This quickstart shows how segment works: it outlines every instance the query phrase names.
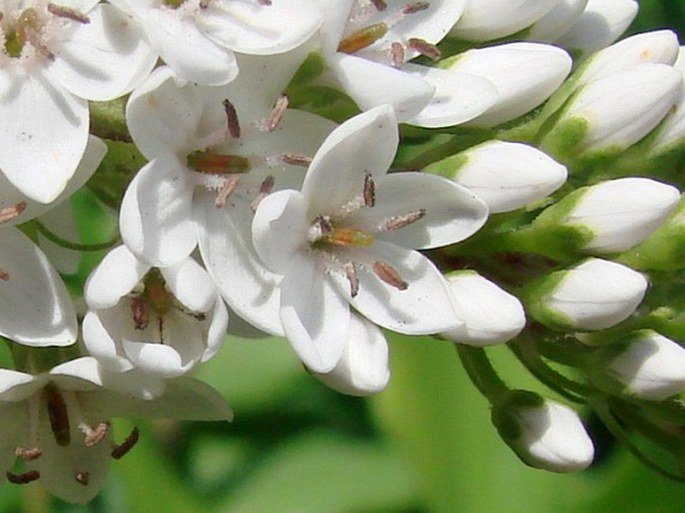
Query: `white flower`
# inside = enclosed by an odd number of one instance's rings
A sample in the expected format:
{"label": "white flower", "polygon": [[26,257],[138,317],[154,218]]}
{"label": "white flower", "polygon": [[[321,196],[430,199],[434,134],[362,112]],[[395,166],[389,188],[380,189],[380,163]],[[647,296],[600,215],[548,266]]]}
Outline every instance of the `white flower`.
{"label": "white flower", "polygon": [[643,275],[621,264],[596,258],[589,258],[580,264],[567,270],[554,272],[539,282],[538,286],[543,296],[529,303],[529,313],[539,321],[551,327],[589,331],[609,328],[628,318],[635,310],[644,296],[648,283]]}
{"label": "white flower", "polygon": [[[211,88],[188,85],[182,88],[176,87],[173,72],[167,67],[160,68],[132,95],[127,108],[127,118],[132,136],[142,152],[151,161],[135,176],[124,197],[120,214],[120,227],[125,244],[140,258],[155,266],[171,266],[189,255],[199,240],[200,252],[206,267],[232,310],[260,329],[272,334],[283,334],[276,316],[264,311],[278,312],[278,305],[272,292],[277,284],[277,277],[262,265],[252,247],[251,226],[253,211],[262,196],[273,190],[301,185],[308,160],[334,125],[329,121],[312,114],[290,109],[272,108],[300,61],[290,53],[273,58],[261,57],[240,57],[241,74],[227,86]],[[268,119],[274,115],[279,121],[270,129]]]}
{"label": "white flower", "polygon": [[427,258],[410,248],[428,249],[463,240],[481,227],[487,217],[487,207],[467,190],[441,177],[418,173],[385,174],[395,155],[398,139],[395,117],[390,106],[381,106],[348,120],[329,136],[316,154],[300,191],[286,190],[271,194],[260,203],[253,222],[253,236],[256,251],[269,268],[283,276],[280,286],[280,319],[287,337],[300,358],[313,372],[326,373],[337,367],[350,337],[350,306],[379,326],[409,334],[428,334],[455,328],[459,323],[444,278]]}
{"label": "white flower", "polygon": [[321,6],[326,18],[320,34],[323,54],[329,66],[333,79],[364,111],[382,104],[392,104],[400,121],[426,127],[441,127],[462,123],[483,112],[495,101],[498,92],[487,79],[460,72],[418,65],[406,62],[422,53],[435,60],[439,58],[440,53],[436,46],[459,17],[464,7],[464,0],[434,0],[430,2],[407,2],[403,0],[387,0],[383,2],[384,8],[377,7],[369,0],[330,0]]}
{"label": "white flower", "polygon": [[575,25],[582,15],[587,5],[589,0],[560,0],[556,6],[531,26],[526,36],[526,40],[545,42],[552,42],[558,39]]}
{"label": "white flower", "polygon": [[612,376],[626,386],[627,392],[643,399],[655,401],[660,401],[674,395],[685,391],[685,349],[679,344],[651,330],[644,330],[631,334],[626,340],[620,341],[621,351],[609,361],[604,362],[603,368]]}
{"label": "white flower", "polygon": [[470,148],[463,152],[427,167],[424,171],[438,173],[473,191],[488,205],[490,213],[496,213],[512,211],[547,196],[565,184],[567,173],[566,168],[535,147],[524,144],[492,140]]}
{"label": "white flower", "polygon": [[123,245],[109,253],[91,275],[85,287],[85,299],[89,309],[83,321],[83,340],[88,351],[110,370],[120,372],[136,367],[142,371],[168,378],[185,374],[199,363],[212,357],[222,345],[228,323],[228,314],[216,288],[208,274],[190,257],[170,267],[152,268],[140,261]]}
{"label": "white flower", "polygon": [[280,0],[274,3],[255,0],[240,1],[232,0],[188,0],[172,2],[161,0],[111,0],[113,4],[129,14],[141,24],[152,46],[166,64],[173,69],[178,80],[208,85],[223,85],[234,79],[238,72],[238,65],[234,52],[259,55],[277,54],[289,51],[307,40],[319,26],[321,19],[315,7],[305,0]]}
{"label": "white flower", "polygon": [[470,41],[486,41],[500,38],[512,34],[530,26],[548,13],[555,7],[559,0],[469,0],[463,14],[450,33],[458,38]]}
{"label": "white flower", "polygon": [[[158,380],[148,380],[134,371],[121,374],[103,372],[93,358],[84,357],[61,364],[47,372],[35,375],[0,368],[0,411],[4,420],[0,428],[0,470],[12,482],[20,484],[38,480],[55,496],[67,501],[81,503],[89,502],[105,484],[111,458],[117,459],[125,455],[135,444],[139,433],[136,429],[121,445],[114,444],[110,419],[121,416],[194,420],[231,420],[232,414],[228,406],[218,393],[204,383],[186,378],[179,378],[165,383]],[[19,473],[9,472],[15,457],[22,459],[26,471]]]}
{"label": "white flower", "polygon": [[538,43],[521,42],[504,44],[480,49],[472,49],[447,60],[439,65],[450,70],[476,76],[486,79],[494,85],[498,93],[496,100],[488,109],[468,120],[468,125],[490,127],[512,120],[530,111],[545,101],[562,83],[568,75],[572,66],[572,60],[566,51],[555,46]]}
{"label": "white flower", "polygon": [[594,446],[584,427],[582,422],[575,411],[564,405],[548,399],[544,399],[535,393],[520,390],[510,391],[507,398],[498,402],[493,405],[492,416],[493,422],[504,441],[513,449],[523,462],[533,467],[555,472],[573,472],[585,469],[592,463],[594,456]]}
{"label": "white flower", "polygon": [[93,1],[66,0],[55,4],[42,0],[25,1],[3,0],[0,4],[0,31],[3,43],[0,53],[0,116],[4,120],[0,127],[0,170],[14,186],[31,199],[44,203],[52,202],[68,184],[85,150],[88,139],[89,118],[87,100],[109,100],[127,93],[148,74],[155,62],[154,56],[141,41],[139,31],[126,21],[125,17],[111,6]]}
{"label": "white flower", "polygon": [[479,347],[497,344],[510,340],[517,336],[526,324],[525,313],[519,299],[503,290],[492,282],[472,271],[461,271],[447,274],[450,292],[452,293],[458,317],[463,321],[463,325],[453,330],[441,333],[443,338],[456,342]]}

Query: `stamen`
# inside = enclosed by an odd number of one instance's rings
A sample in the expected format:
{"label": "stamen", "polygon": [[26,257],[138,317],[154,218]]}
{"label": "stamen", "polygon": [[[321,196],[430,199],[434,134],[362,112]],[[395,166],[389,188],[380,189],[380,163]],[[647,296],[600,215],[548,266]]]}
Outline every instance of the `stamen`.
{"label": "stamen", "polygon": [[40,477],[40,473],[36,470],[31,470],[24,473],[18,474],[13,473],[8,471],[6,474],[8,481],[14,484],[27,484],[34,481],[38,480]]}
{"label": "stamen", "polygon": [[108,422],[101,422],[94,428],[84,423],[79,424],[79,428],[85,435],[84,443],[88,448],[96,445],[106,438],[111,428],[111,424]]}
{"label": "stamen", "polygon": [[199,6],[201,9],[205,9],[209,7],[211,0],[200,0],[199,5]]}
{"label": "stamen", "polygon": [[146,302],[144,297],[140,296],[141,297],[136,297],[131,300],[130,307],[134,324],[134,329],[138,330],[142,330],[146,329],[149,324],[149,314]]}
{"label": "stamen", "polygon": [[223,104],[227,120],[227,128],[230,135],[235,139],[240,138],[241,133],[240,128],[238,117],[235,107],[228,99],[224,99],[222,103]]}
{"label": "stamen", "polygon": [[371,45],[383,37],[387,33],[389,26],[385,23],[378,23],[363,28],[351,34],[347,37],[341,40],[337,49],[340,52],[349,54],[353,54]]}
{"label": "stamen", "polygon": [[393,67],[399,69],[403,66],[405,59],[405,55],[404,46],[400,43],[394,41],[391,45],[391,58]]}
{"label": "stamen", "polygon": [[399,290],[406,290],[408,287],[408,283],[402,279],[397,271],[389,264],[383,261],[375,261],[372,267],[374,272],[380,280],[393,287]]}
{"label": "stamen", "polygon": [[214,202],[214,206],[217,208],[220,208],[224,206],[227,200],[237,187],[239,183],[239,175],[229,175],[223,179],[223,183],[220,189]]}
{"label": "stamen", "polygon": [[8,281],[10,277],[9,273],[0,269],[0,281]]}
{"label": "stamen", "polygon": [[255,198],[251,203],[250,207],[253,212],[256,212],[257,209],[262,200],[268,196],[273,190],[274,185],[275,181],[274,177],[270,175],[264,180],[260,186],[260,190]]}
{"label": "stamen", "polygon": [[200,151],[190,153],[187,158],[188,167],[202,173],[218,175],[241,174],[249,172],[251,168],[250,162],[247,158],[236,155],[230,155],[212,154]]}
{"label": "stamen", "polygon": [[272,0],[257,0],[260,5],[267,6],[271,6],[272,4]]}
{"label": "stamen", "polygon": [[288,95],[282,94],[277,100],[275,105],[267,121],[267,131],[272,132],[277,128],[281,121],[285,112],[288,108],[289,100]]}
{"label": "stamen", "polygon": [[387,9],[387,5],[384,0],[370,0],[374,7],[379,11],[383,11]]}
{"label": "stamen", "polygon": [[368,207],[373,207],[375,204],[375,183],[372,178],[370,174],[366,174],[364,182],[363,195],[364,205]]}
{"label": "stamen", "polygon": [[46,400],[49,419],[50,424],[56,443],[61,446],[69,446],[70,442],[70,430],[69,417],[64,398],[55,385],[50,383],[44,387],[43,392]]}
{"label": "stamen", "polygon": [[33,461],[39,458],[42,454],[42,450],[37,447],[30,448],[20,447],[15,448],[15,456],[25,461]]}
{"label": "stamen", "polygon": [[55,55],[41,42],[39,33],[32,27],[28,25],[23,25],[17,28],[17,38],[29,43],[42,55],[51,61],[55,60]]}
{"label": "stamen", "polygon": [[82,13],[72,8],[52,3],[48,3],[47,7],[47,11],[57,16],[61,17],[84,24],[90,24],[90,18]]}
{"label": "stamen", "polygon": [[123,443],[114,446],[114,447],[110,454],[112,458],[117,460],[120,459],[128,453],[135,445],[138,442],[140,433],[138,428],[134,427],[129,436],[125,439]]}
{"label": "stamen", "polygon": [[14,205],[8,207],[0,208],[0,224],[7,222],[12,220],[21,214],[26,208],[26,203],[22,201]]}
{"label": "stamen", "polygon": [[329,234],[333,231],[333,227],[329,219],[325,217],[320,215],[321,216],[317,216],[314,222],[314,226],[319,229],[319,234],[324,236]]}
{"label": "stamen", "polygon": [[418,1],[420,2],[412,2],[405,5],[402,9],[402,14],[408,15],[416,13],[428,9],[431,3],[423,1],[424,2]]}
{"label": "stamen", "polygon": [[87,486],[89,482],[89,473],[85,471],[79,471],[75,473],[75,480],[80,484],[84,486]]}
{"label": "stamen", "polygon": [[390,231],[399,229],[409,225],[423,218],[426,214],[426,209],[419,209],[419,210],[402,215],[392,216],[386,221],[385,225],[385,229]]}
{"label": "stamen", "polygon": [[441,52],[438,47],[422,39],[418,38],[410,38],[408,41],[408,46],[412,49],[429,58],[435,61],[439,60],[441,57]]}
{"label": "stamen", "polygon": [[312,158],[307,156],[289,153],[285,153],[281,155],[281,159],[284,163],[303,167],[307,167],[311,164]]}
{"label": "stamen", "polygon": [[358,294],[359,288],[359,279],[356,266],[353,262],[347,262],[343,267],[346,273],[346,277],[350,284],[350,294],[353,299]]}

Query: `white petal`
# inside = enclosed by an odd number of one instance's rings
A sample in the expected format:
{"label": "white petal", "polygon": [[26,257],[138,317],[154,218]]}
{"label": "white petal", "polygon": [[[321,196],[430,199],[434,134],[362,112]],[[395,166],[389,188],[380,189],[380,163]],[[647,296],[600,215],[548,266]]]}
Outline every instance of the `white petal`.
{"label": "white petal", "polygon": [[46,381],[42,376],[29,374],[9,369],[0,369],[0,401],[5,402],[16,402],[26,400],[37,391],[44,386]]}
{"label": "white petal", "polygon": [[[123,317],[122,308],[116,308],[116,312],[108,311],[87,311],[82,324],[82,333],[84,345],[90,355],[96,359],[104,368],[113,372],[123,372],[133,369],[133,364],[123,354],[119,354],[118,344],[121,339],[120,333],[123,329],[123,323],[111,323],[113,316]],[[130,311],[125,312],[130,320]]]}
{"label": "white petal", "polygon": [[151,267],[138,259],[127,247],[122,245],[112,250],[106,255],[98,266],[89,277],[85,287],[84,296],[89,308],[100,309],[109,308],[117,304],[121,298],[130,293]]}
{"label": "white petal", "polygon": [[580,19],[588,3],[588,0],[560,0],[554,8],[536,22],[530,29],[525,39],[533,41],[548,42],[553,42],[571,29],[574,24]]}
{"label": "white petal", "polygon": [[163,267],[177,263],[189,255],[196,245],[195,226],[192,217],[192,187],[187,183],[188,173],[182,162],[175,155],[165,154],[156,158],[141,169],[131,183],[124,196],[120,213],[120,230],[125,244],[138,256],[152,265]]}
{"label": "white petal", "polygon": [[57,41],[51,47],[55,54],[56,59],[47,72],[67,89],[78,96],[89,100],[104,101],[113,99],[129,92],[150,73],[157,59],[145,41],[143,33],[138,24],[111,6],[102,4],[87,14],[91,22],[85,24],[75,23],[75,29],[68,34],[68,39]]}
{"label": "white petal", "polygon": [[76,339],[77,327],[75,310],[66,287],[38,247],[19,231],[14,228],[8,227],[2,229],[2,244],[0,244],[0,270],[7,274],[7,279],[0,280],[0,297],[3,305],[0,311],[0,334],[22,344],[39,347],[46,346],[64,346],[72,344]]}
{"label": "white petal", "polygon": [[0,168],[14,186],[30,198],[43,203],[50,203],[63,191],[72,177],[84,153],[88,139],[89,114],[86,101],[75,97],[40,74],[15,76],[12,88],[0,98],[0,117],[4,120],[0,125]]}
{"label": "white petal", "polygon": [[296,254],[291,261],[291,265],[281,283],[281,319],[286,336],[289,342],[303,363],[314,372],[327,373],[334,369],[341,357],[349,336],[350,310],[348,304],[327,279],[325,271],[312,255]]}
{"label": "white petal", "polygon": [[171,378],[183,375],[199,361],[199,354],[198,358],[190,361],[184,360],[176,349],[166,344],[160,344],[130,341],[124,340],[123,345],[124,353],[136,367],[146,373],[165,378]]}
{"label": "white petal", "polygon": [[202,362],[207,361],[215,355],[223,345],[227,337],[227,331],[229,320],[229,313],[221,297],[217,294],[213,312],[211,314],[210,326],[207,334],[206,349],[202,356]]}
{"label": "white petal", "polygon": [[189,257],[175,265],[160,269],[169,290],[185,307],[194,312],[208,312],[213,308],[216,298],[216,289],[212,280],[205,270],[194,260]]}

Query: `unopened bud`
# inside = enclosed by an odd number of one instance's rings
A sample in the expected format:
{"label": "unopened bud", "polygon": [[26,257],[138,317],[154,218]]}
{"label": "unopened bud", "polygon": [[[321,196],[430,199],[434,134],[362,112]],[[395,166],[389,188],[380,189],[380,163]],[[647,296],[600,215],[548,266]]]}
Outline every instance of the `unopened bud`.
{"label": "unopened bud", "polygon": [[582,15],[589,0],[564,0],[558,2],[555,7],[531,26],[526,36],[526,40],[545,42],[553,42],[571,29]]}

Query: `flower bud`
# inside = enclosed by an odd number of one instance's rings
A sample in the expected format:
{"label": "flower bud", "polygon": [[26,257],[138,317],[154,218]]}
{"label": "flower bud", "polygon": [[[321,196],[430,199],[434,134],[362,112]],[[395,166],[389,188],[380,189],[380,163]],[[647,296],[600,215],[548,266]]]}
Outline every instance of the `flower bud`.
{"label": "flower bud", "polygon": [[582,87],[570,101],[567,109],[543,142],[543,147],[549,143],[571,155],[578,151],[621,151],[635,143],[654,129],[673,106],[679,95],[682,83],[682,73],[664,64],[643,63],[598,79]]}
{"label": "flower bud", "polygon": [[[683,87],[674,107],[665,119],[663,123],[651,144],[650,155],[658,154],[671,149],[685,142],[685,87]],[[681,47],[674,68],[680,71],[685,82],[685,47]]]}
{"label": "flower bud", "polygon": [[440,66],[456,71],[486,78],[496,87],[499,93],[496,101],[489,109],[466,124],[481,127],[491,127],[516,118],[528,112],[541,104],[561,85],[571,70],[572,60],[564,50],[554,46],[538,43],[521,42],[504,44],[481,49],[475,49],[464,52],[442,62]]}
{"label": "flower bud", "polygon": [[446,339],[456,342],[474,346],[488,346],[508,341],[515,337],[525,326],[525,313],[521,304],[518,299],[500,288],[492,282],[472,271],[462,271],[449,274],[447,278],[458,316],[465,323],[460,327],[440,334]]}
{"label": "flower bud", "polygon": [[533,24],[557,5],[558,0],[470,0],[466,5],[463,13],[451,32],[452,36],[469,41],[486,41],[500,38],[517,32]]}
{"label": "flower bud", "polygon": [[643,298],[648,285],[646,278],[641,274],[621,264],[596,258],[590,258],[573,268],[554,272],[533,284],[528,295],[528,313],[538,321],[553,329],[589,331],[609,328],[628,318],[635,310]]}
{"label": "flower bud", "polygon": [[641,330],[631,334],[626,338],[605,348],[598,355],[596,362],[596,374],[601,377],[601,373],[608,374],[603,381],[605,385],[609,382],[609,389],[616,388],[606,378],[617,380],[621,387],[625,387],[624,392],[645,400],[660,401],[685,391],[685,350],[682,346],[652,330]]}
{"label": "flower bud", "polygon": [[502,438],[523,462],[533,467],[555,472],[572,472],[585,469],[591,464],[594,456],[594,446],[576,412],[565,405],[544,398],[535,393],[522,390],[515,390],[508,393],[506,397],[494,404],[492,411],[492,421]]}
{"label": "flower bud", "polygon": [[556,40],[571,29],[582,15],[588,3],[588,0],[560,0],[555,7],[530,27],[526,39],[533,41],[548,42],[552,42]]}
{"label": "flower bud", "polygon": [[573,27],[555,42],[560,45],[577,53],[589,54],[613,43],[629,26],[637,14],[638,10],[638,3],[634,0],[589,0],[586,9]]}
{"label": "flower bud", "polygon": [[492,140],[470,148],[465,151],[428,166],[424,171],[442,175],[471,190],[488,204],[490,213],[496,213],[512,211],[549,195],[565,183],[567,175],[566,168],[541,151],[526,144]]}

